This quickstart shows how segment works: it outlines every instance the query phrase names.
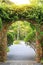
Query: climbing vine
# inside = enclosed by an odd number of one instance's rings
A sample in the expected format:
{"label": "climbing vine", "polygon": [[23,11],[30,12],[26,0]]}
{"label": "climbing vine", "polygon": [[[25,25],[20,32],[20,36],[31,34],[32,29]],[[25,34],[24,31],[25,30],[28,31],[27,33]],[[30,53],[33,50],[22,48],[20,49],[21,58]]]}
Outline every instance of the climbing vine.
{"label": "climbing vine", "polygon": [[0,5],[0,17],[2,20],[2,21],[6,22],[10,22],[20,20],[31,20],[35,22],[36,23],[42,23],[43,21],[43,8],[38,6],[24,6],[20,7],[13,5],[13,8],[12,5],[8,5],[4,3],[3,3],[1,4]]}

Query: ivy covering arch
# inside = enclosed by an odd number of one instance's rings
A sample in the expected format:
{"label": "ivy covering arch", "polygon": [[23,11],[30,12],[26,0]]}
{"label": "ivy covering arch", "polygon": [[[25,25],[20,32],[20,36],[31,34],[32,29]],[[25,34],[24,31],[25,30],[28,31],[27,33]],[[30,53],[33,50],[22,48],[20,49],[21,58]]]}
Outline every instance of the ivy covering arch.
{"label": "ivy covering arch", "polygon": [[23,19],[27,20],[31,20],[35,22],[35,23],[39,23],[39,24],[43,22],[43,8],[38,6],[31,6],[33,5],[29,6],[28,5],[26,6],[20,6],[22,7],[8,5],[4,4],[0,4],[0,17],[2,20],[3,21],[8,22],[12,22],[13,20],[16,21],[21,19],[25,20]]}
{"label": "ivy covering arch", "polygon": [[[32,6],[34,5],[28,6],[30,5],[24,6],[19,7],[15,5],[8,5],[4,3],[1,3],[0,6],[0,61],[3,61],[1,62],[5,61],[7,53],[6,54],[7,41],[7,34],[6,33],[9,26],[10,25],[12,24],[10,23],[20,20],[26,20],[30,22],[31,24],[32,22],[32,26],[33,24],[36,28],[36,32],[37,30],[36,34],[36,50],[37,58],[37,62],[40,62],[41,56],[41,52],[40,39],[38,38],[40,34],[38,30],[39,28],[40,26],[40,29],[42,25],[43,27],[43,7],[37,6]],[[37,28],[38,28],[38,29],[37,29]]]}

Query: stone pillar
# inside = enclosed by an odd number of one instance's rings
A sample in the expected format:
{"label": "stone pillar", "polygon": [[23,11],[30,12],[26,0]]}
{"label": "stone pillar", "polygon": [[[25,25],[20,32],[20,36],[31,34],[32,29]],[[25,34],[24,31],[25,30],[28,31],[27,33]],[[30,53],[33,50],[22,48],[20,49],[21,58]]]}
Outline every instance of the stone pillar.
{"label": "stone pillar", "polygon": [[41,39],[42,51],[42,59],[43,57],[43,22],[40,28],[41,32],[42,32]]}
{"label": "stone pillar", "polygon": [[2,50],[2,46],[1,48],[2,42],[2,32],[0,30],[0,62],[1,60],[1,56],[2,54],[1,55]]}
{"label": "stone pillar", "polygon": [[39,32],[36,32],[36,62],[39,63],[41,62],[41,58],[42,50],[40,41],[39,36],[40,35]]}
{"label": "stone pillar", "polygon": [[7,58],[7,31],[8,27],[13,23],[11,22],[12,23],[8,22],[9,23],[5,22],[7,23],[4,22],[2,25],[2,28],[0,32],[0,62],[5,62]]}
{"label": "stone pillar", "polygon": [[4,25],[2,29],[2,31],[0,31],[0,62],[4,62],[6,60],[7,54],[6,50],[7,46],[7,35],[6,31],[7,33],[6,29],[6,25]]}

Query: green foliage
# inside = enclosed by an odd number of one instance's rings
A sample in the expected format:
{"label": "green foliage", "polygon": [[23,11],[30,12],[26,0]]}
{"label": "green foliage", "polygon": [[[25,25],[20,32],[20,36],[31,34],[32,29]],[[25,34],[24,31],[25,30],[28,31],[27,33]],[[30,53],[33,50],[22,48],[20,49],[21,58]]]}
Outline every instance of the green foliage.
{"label": "green foliage", "polygon": [[43,36],[43,32],[40,32],[40,35]]}
{"label": "green foliage", "polygon": [[43,42],[41,42],[41,46],[43,47]]}
{"label": "green foliage", "polygon": [[24,40],[24,39],[27,35],[27,34],[31,32],[32,29],[29,22],[25,21],[17,21],[11,25],[9,29],[10,30],[14,33],[14,40],[17,40],[18,32],[19,30],[19,40]]}
{"label": "green foliage", "polygon": [[13,3],[9,0],[0,0],[0,3],[12,4]]}
{"label": "green foliage", "polygon": [[0,31],[2,28],[2,21],[0,17]]}
{"label": "green foliage", "polygon": [[43,5],[43,0],[30,0],[30,3],[34,5],[35,5],[35,4],[40,6]]}
{"label": "green foliage", "polygon": [[8,46],[12,45],[14,40],[14,38],[13,33],[9,32],[7,34],[7,42]]}
{"label": "green foliage", "polygon": [[[3,21],[7,22],[11,22],[17,20],[21,20],[19,19],[24,20],[32,20],[33,22],[33,20],[38,23],[41,23],[43,20],[43,7],[37,6],[36,5],[34,6],[31,5],[29,6],[30,5],[26,6],[28,5],[19,7],[18,6],[12,5],[8,5],[4,3],[3,3],[1,4],[0,5],[0,17],[1,17]],[[12,8],[12,6],[13,6],[13,7]]]}
{"label": "green foliage", "polygon": [[30,23],[31,28],[34,30],[36,29],[34,25]]}
{"label": "green foliage", "polygon": [[26,42],[35,42],[35,31],[31,31],[26,37],[24,40]]}

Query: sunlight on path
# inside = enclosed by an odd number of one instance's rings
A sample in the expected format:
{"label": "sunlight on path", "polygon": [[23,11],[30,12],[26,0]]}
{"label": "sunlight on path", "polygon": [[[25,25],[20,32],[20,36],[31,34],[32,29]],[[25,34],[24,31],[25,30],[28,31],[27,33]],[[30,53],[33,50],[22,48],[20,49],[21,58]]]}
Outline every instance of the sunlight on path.
{"label": "sunlight on path", "polygon": [[[26,42],[21,41],[20,44],[15,45],[17,44],[12,45],[9,47],[10,51],[11,52],[8,52],[9,59],[14,60],[26,60],[31,59],[35,59],[35,52],[30,46],[26,46],[25,43]],[[12,56],[12,57],[11,58],[11,56]]]}

